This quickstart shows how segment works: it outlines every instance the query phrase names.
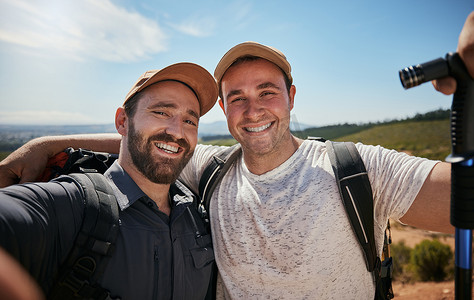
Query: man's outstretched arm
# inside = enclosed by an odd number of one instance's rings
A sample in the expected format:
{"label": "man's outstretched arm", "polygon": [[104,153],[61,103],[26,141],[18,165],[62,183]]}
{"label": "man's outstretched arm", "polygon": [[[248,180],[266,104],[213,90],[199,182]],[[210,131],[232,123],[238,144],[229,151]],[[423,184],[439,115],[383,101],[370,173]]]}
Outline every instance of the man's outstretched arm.
{"label": "man's outstretched arm", "polygon": [[400,219],[404,223],[422,229],[440,232],[450,233],[454,233],[454,228],[450,223],[450,206],[451,184],[451,164],[442,162],[435,165],[425,181],[421,189],[407,213]]}

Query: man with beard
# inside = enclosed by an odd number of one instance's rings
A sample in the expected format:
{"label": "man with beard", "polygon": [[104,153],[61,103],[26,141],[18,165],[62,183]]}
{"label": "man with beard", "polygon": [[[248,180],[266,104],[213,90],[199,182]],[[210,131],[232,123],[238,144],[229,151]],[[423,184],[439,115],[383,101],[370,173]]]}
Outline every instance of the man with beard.
{"label": "man with beard", "polygon": [[[196,145],[199,118],[213,107],[217,99],[217,89],[214,78],[202,67],[189,63],[178,63],[159,70],[149,71],[142,75],[127,95],[123,106],[117,109],[115,123],[118,133],[122,136],[120,144],[120,158],[103,174],[110,185],[119,207],[119,232],[114,251],[102,275],[95,283],[109,292],[109,297],[125,299],[203,299],[206,294],[214,261],[211,239],[194,206],[196,197],[176,179],[192,155]],[[47,295],[56,279],[58,271],[74,244],[74,240],[80,231],[85,209],[85,190],[72,176],[62,176],[47,183],[34,183],[15,185],[0,190],[0,245],[23,265]],[[88,294],[82,298],[96,298]]]}

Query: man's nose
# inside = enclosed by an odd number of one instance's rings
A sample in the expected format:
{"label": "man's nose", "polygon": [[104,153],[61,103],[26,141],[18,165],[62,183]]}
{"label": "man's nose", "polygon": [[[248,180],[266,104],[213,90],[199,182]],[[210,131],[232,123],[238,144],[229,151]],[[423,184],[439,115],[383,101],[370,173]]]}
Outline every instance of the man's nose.
{"label": "man's nose", "polygon": [[184,137],[183,126],[184,125],[182,120],[181,117],[176,116],[169,119],[168,120],[168,125],[165,131],[170,135],[171,135],[177,139],[181,139]]}
{"label": "man's nose", "polygon": [[246,104],[246,108],[244,112],[245,117],[252,119],[253,118],[254,119],[260,117],[264,112],[263,106],[255,99],[248,99]]}

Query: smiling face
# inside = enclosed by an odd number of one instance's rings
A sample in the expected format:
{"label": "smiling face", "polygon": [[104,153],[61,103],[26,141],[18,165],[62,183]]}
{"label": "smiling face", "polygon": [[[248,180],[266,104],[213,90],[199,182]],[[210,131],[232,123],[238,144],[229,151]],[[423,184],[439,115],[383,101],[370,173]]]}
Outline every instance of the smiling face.
{"label": "smiling face", "polygon": [[258,59],[249,61],[244,61],[230,67],[224,75],[221,82],[224,110],[227,120],[229,130],[233,136],[242,146],[244,150],[244,155],[250,154],[259,156],[272,154],[278,156],[290,157],[286,154],[295,152],[289,127],[290,121],[290,113],[294,103],[295,87],[291,86],[290,91],[288,91],[282,71],[274,64],[264,59]]}
{"label": "smiling face", "polygon": [[167,184],[174,182],[191,157],[196,146],[198,125],[200,111],[198,99],[191,89],[179,82],[173,81],[164,81],[152,85],[141,92],[132,116],[128,118],[122,107],[117,113],[117,119],[123,118],[123,124],[118,131],[124,136],[123,141],[126,146],[121,154],[126,156],[121,164],[129,173],[130,167],[133,171],[137,171],[154,183]]}

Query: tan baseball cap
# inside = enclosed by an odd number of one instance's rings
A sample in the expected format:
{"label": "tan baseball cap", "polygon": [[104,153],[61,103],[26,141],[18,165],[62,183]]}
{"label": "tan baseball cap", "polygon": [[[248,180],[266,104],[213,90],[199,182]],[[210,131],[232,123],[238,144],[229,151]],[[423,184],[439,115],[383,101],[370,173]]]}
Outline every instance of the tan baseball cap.
{"label": "tan baseball cap", "polygon": [[200,105],[200,116],[202,116],[212,108],[216,102],[218,97],[218,90],[215,80],[207,70],[200,66],[193,63],[184,62],[174,64],[159,70],[151,70],[144,73],[133,86],[125,98],[124,104],[135,95],[149,86],[160,81],[173,80],[181,82],[189,86],[193,90],[197,97]]}
{"label": "tan baseball cap", "polygon": [[231,65],[239,58],[245,56],[253,56],[262,58],[267,60],[273,63],[282,69],[288,78],[291,84],[292,83],[291,66],[282,52],[275,48],[251,41],[249,41],[237,45],[232,48],[222,57],[217,66],[214,72],[214,76],[219,84],[224,74]]}

